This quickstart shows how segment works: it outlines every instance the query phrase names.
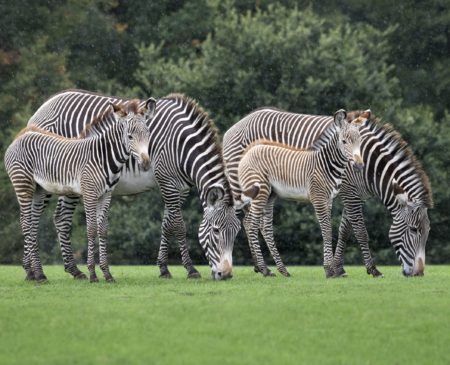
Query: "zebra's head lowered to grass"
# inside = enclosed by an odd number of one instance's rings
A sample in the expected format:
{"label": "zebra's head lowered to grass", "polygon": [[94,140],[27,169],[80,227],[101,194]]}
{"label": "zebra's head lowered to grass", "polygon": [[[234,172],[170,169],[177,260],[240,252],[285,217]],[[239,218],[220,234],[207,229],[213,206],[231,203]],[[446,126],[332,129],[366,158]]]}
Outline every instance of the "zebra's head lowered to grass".
{"label": "zebra's head lowered to grass", "polygon": [[427,212],[428,208],[423,202],[409,198],[404,189],[394,181],[393,186],[396,201],[399,207],[393,217],[393,221],[389,233],[389,237],[402,266],[402,271],[405,276],[423,276],[425,267],[425,250],[430,228],[430,223]]}
{"label": "zebra's head lowered to grass", "polygon": [[150,159],[148,151],[150,140],[150,133],[146,124],[146,120],[152,118],[154,114],[156,106],[156,102],[154,98],[149,98],[144,107],[137,110],[131,109],[122,105],[111,104],[115,118],[124,125],[123,142],[130,154],[135,158],[138,163],[139,167],[146,171],[150,170]]}
{"label": "zebra's head lowered to grass", "polygon": [[204,250],[212,270],[211,274],[213,279],[218,280],[228,279],[232,277],[232,254],[234,241],[240,229],[240,221],[237,216],[230,197],[227,197],[224,187],[218,184],[210,187],[206,194],[207,205],[204,211],[204,215],[199,230],[199,240]]}

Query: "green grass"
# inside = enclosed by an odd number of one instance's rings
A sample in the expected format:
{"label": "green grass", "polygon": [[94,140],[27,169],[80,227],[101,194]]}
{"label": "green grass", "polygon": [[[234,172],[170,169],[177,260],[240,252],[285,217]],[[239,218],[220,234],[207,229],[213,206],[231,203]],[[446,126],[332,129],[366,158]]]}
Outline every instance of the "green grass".
{"label": "green grass", "polygon": [[253,273],[250,267],[235,268],[235,278],[226,282],[214,282],[209,279],[209,268],[199,267],[204,279],[194,281],[185,279],[185,270],[180,267],[172,267],[173,280],[159,279],[156,267],[116,266],[111,269],[118,283],[112,284],[74,281],[60,266],[43,267],[50,282],[43,285],[25,282],[22,267],[0,265],[0,364],[272,364],[450,364],[450,266],[428,266],[424,277],[407,279],[401,276],[399,267],[380,267],[386,278],[376,279],[367,276],[363,267],[348,267],[349,278],[326,280],[321,267],[290,267],[293,277],[264,278]]}

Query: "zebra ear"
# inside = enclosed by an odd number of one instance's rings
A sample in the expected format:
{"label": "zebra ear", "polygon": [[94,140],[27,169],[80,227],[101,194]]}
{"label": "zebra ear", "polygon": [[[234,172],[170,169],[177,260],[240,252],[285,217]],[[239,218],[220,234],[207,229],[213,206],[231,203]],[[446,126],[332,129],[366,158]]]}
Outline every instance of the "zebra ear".
{"label": "zebra ear", "polygon": [[109,104],[112,109],[113,114],[115,115],[116,119],[119,119],[124,117],[128,114],[127,113],[123,108],[121,105],[110,102]]}
{"label": "zebra ear", "polygon": [[145,103],[145,106],[146,110],[144,114],[144,115],[146,118],[147,119],[152,119],[155,113],[156,109],[156,101],[154,98],[150,97]]}
{"label": "zebra ear", "polygon": [[334,122],[337,127],[342,128],[346,122],[347,113],[344,109],[340,109],[334,113]]}
{"label": "zebra ear", "polygon": [[223,187],[220,185],[213,185],[213,186],[209,188],[206,194],[206,199],[208,208],[209,207],[214,207],[218,202],[222,201],[225,195],[225,191]]}

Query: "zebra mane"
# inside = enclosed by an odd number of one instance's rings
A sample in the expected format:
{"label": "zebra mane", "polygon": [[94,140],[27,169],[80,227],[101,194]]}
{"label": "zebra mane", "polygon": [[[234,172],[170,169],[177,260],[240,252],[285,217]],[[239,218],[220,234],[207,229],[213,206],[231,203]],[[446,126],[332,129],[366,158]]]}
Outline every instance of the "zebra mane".
{"label": "zebra mane", "polygon": [[[406,141],[402,137],[399,132],[395,130],[393,126],[389,123],[384,123],[378,118],[372,115],[368,121],[367,119],[366,125],[379,140],[382,141],[384,146],[389,145],[388,149],[391,155],[400,155],[400,158],[394,162],[395,166],[399,165],[406,162],[413,167],[415,175],[420,181],[423,189],[419,198],[424,203],[427,208],[433,208],[433,202],[431,185],[428,177],[424,170],[420,161],[416,157]],[[347,119],[351,120],[358,117],[364,111],[352,111],[347,114]]]}
{"label": "zebra mane", "polygon": [[[105,130],[105,126],[107,129],[111,122],[111,118],[113,114],[113,110],[109,107],[104,112],[97,116],[93,118],[91,122],[85,126],[85,127],[80,133],[78,138],[82,139],[97,135]],[[140,101],[136,99],[115,105],[120,108],[125,112],[128,113],[132,112],[136,114],[136,113],[140,112]]]}
{"label": "zebra mane", "polygon": [[50,136],[61,140],[68,140],[79,139],[77,138],[68,138],[52,132],[48,130],[32,125],[24,128],[20,131],[17,134],[14,139],[15,140],[27,133],[32,132]]}
{"label": "zebra mane", "polygon": [[[201,133],[204,138],[208,133],[210,135],[208,142],[214,145],[214,149],[219,157],[218,163],[220,163],[224,171],[223,153],[218,130],[213,121],[205,110],[200,106],[196,100],[180,93],[172,93],[160,99],[162,100],[171,100],[175,102],[183,104],[186,108],[186,115],[191,115],[190,121],[195,129],[199,129],[206,126],[205,131]],[[226,177],[224,179],[224,187],[226,194],[230,199],[229,203],[232,204],[231,193],[231,188]]]}

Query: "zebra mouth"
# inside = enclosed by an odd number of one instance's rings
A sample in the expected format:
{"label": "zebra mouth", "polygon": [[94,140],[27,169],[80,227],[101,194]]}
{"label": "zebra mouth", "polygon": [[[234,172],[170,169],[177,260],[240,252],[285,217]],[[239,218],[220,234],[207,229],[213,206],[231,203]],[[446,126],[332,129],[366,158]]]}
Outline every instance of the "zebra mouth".
{"label": "zebra mouth", "polygon": [[141,168],[145,171],[148,171],[150,168],[150,159],[148,155],[148,154],[141,153],[140,158],[138,161],[140,168]]}

